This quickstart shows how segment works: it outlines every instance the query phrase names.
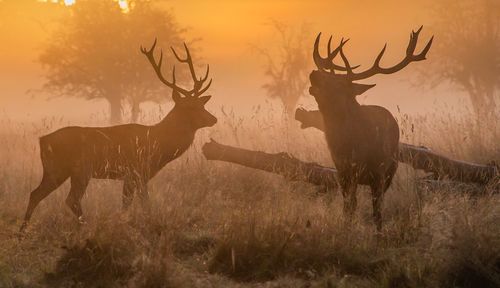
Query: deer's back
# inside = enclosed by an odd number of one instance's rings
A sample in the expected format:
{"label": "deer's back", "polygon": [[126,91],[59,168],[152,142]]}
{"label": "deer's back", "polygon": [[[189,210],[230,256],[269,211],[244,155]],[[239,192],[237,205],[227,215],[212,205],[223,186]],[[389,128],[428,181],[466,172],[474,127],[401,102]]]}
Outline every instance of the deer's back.
{"label": "deer's back", "polygon": [[363,120],[362,124],[366,126],[365,127],[370,133],[369,137],[374,137],[378,141],[385,141],[392,142],[392,144],[397,144],[399,141],[399,127],[397,121],[389,111],[383,107],[374,105],[361,105],[361,111]]}
{"label": "deer's back", "polygon": [[151,127],[135,124],[128,124],[112,127],[81,127],[73,126],[60,129],[52,133],[42,137],[40,141],[42,153],[42,160],[49,165],[64,165],[71,170],[80,169],[88,173],[92,173],[93,178],[122,178],[128,173],[142,172],[149,173],[155,173],[162,167],[152,167],[151,163],[160,164],[163,154],[174,153],[169,151],[160,151],[160,144],[151,132]]}
{"label": "deer's back", "polygon": [[42,142],[50,143],[52,150],[63,151],[74,153],[83,153],[87,150],[94,151],[99,148],[120,147],[125,149],[129,146],[145,142],[148,132],[148,127],[136,124],[129,124],[120,126],[106,127],[87,127],[71,126],[60,129],[50,134],[46,135],[41,138]]}

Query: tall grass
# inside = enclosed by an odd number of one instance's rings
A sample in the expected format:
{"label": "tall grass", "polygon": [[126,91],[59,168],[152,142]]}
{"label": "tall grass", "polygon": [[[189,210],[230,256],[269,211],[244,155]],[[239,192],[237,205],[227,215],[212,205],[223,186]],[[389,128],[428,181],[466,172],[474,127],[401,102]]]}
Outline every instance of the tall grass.
{"label": "tall grass", "polygon": [[[192,148],[183,156],[166,166],[150,183],[153,217],[144,217],[138,204],[126,213],[121,212],[121,184],[113,181],[92,181],[82,203],[89,224],[79,227],[64,201],[69,189],[67,182],[39,205],[27,233],[21,238],[16,234],[31,190],[37,185],[41,175],[41,166],[38,154],[37,137],[68,124],[64,119],[51,119],[36,123],[17,123],[4,118],[0,122],[0,287],[235,287],[260,286],[263,281],[270,287],[303,287],[308,284],[317,287],[499,287],[500,280],[500,198],[489,190],[482,196],[473,197],[464,192],[477,187],[451,184],[433,185],[420,181],[421,174],[402,164],[384,202],[384,228],[381,235],[377,234],[372,222],[370,197],[367,188],[359,188],[359,206],[354,223],[346,227],[342,218],[341,194],[336,191],[318,193],[317,188],[305,183],[290,183],[278,176],[227,163],[206,161],[201,154],[201,146],[211,137],[225,144],[272,152],[286,151],[305,161],[313,161],[332,166],[322,133],[312,130],[300,130],[296,124],[274,116],[275,112],[258,110],[252,117],[241,118],[227,109],[218,112],[219,123],[215,129],[199,131]],[[423,144],[452,157],[479,162],[500,160],[498,121],[481,127],[469,123],[470,117],[436,113],[418,117],[398,116],[403,132],[402,140],[416,144]],[[146,123],[154,122],[157,115],[150,115],[142,120]],[[103,119],[95,118],[88,125],[102,123]]]}

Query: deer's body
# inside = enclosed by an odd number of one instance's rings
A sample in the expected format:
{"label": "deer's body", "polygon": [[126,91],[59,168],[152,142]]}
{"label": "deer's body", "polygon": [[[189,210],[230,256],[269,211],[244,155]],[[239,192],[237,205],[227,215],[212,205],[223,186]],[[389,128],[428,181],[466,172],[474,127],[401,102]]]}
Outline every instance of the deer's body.
{"label": "deer's body", "polygon": [[42,162],[44,169],[64,170],[64,174],[70,175],[77,172],[83,174],[88,178],[123,180],[129,178],[139,178],[146,181],[155,176],[166,164],[180,156],[186,151],[193,141],[196,130],[190,127],[178,128],[174,121],[165,121],[157,125],[151,126],[131,124],[109,127],[66,127],[48,135],[41,137],[40,144]]}
{"label": "deer's body", "polygon": [[[378,151],[385,149],[392,150],[394,143],[384,143],[388,137],[383,135],[391,134],[399,138],[399,132],[397,122],[389,111],[382,107],[373,105],[360,105],[356,103],[359,108],[354,107],[343,111],[356,111],[345,118],[337,117],[343,113],[334,113],[328,121],[329,129],[325,129],[325,122],[323,116],[319,110],[308,111],[300,108],[296,110],[296,119],[302,122],[302,128],[314,127],[324,132],[330,147],[339,147],[343,146],[352,147],[356,151],[363,151],[361,152],[350,153],[340,152],[350,149],[331,149],[336,152],[337,156],[331,155],[332,159],[349,158],[344,154],[358,155],[352,162],[370,163],[367,167],[377,167],[377,163],[385,162],[383,161],[389,157],[380,157]],[[367,174],[365,169],[365,175],[360,175],[359,184],[368,185],[373,176]],[[378,141],[362,141],[362,139],[378,139]],[[325,114],[329,114],[330,110],[326,109]],[[345,141],[337,141],[341,139],[345,139]]]}
{"label": "deer's body", "polygon": [[396,120],[389,111],[382,107],[371,105],[360,105],[353,96],[345,97],[334,94],[339,90],[332,90],[333,95],[322,95],[316,88],[315,84],[321,86],[322,75],[314,72],[310,75],[313,85],[310,90],[311,94],[315,96],[324,122],[324,131],[331,157],[338,171],[339,181],[344,199],[344,213],[351,218],[357,206],[357,197],[356,192],[358,183],[370,186],[372,193],[373,214],[377,227],[381,227],[382,216],[381,209],[384,194],[389,187],[398,165],[397,161],[399,137],[399,127]]}
{"label": "deer's body", "polygon": [[[360,73],[352,72],[356,67],[351,67],[343,50],[343,46],[347,41],[342,40],[335,50],[331,50],[331,36],[328,45],[328,57],[322,59],[318,50],[320,35],[316,38],[313,55],[318,70],[313,71],[310,75],[311,86],[309,91],[314,97],[317,103],[323,119],[323,125],[314,122],[317,127],[323,127],[332,159],[338,171],[339,180],[344,199],[344,212],[349,220],[353,217],[357,204],[357,197],[356,192],[358,184],[370,185],[372,193],[373,217],[379,231],[382,226],[382,217],[381,208],[384,194],[389,187],[398,165],[399,126],[390,112],[383,107],[371,105],[361,105],[357,102],[355,97],[362,94],[376,85],[359,84],[353,81],[365,79],[377,74],[389,74],[397,72],[412,62],[423,60],[432,43],[432,38],[419,55],[413,55],[418,39],[419,30],[411,35],[405,58],[395,66],[388,68],[381,68],[379,64],[385,50],[385,46],[376,59],[372,67]],[[346,67],[337,65],[333,61],[339,53]],[[306,117],[299,112],[300,117]],[[346,73],[337,73],[342,70]]]}
{"label": "deer's body", "polygon": [[153,66],[160,80],[173,89],[174,107],[162,121],[152,126],[130,124],[107,127],[66,127],[40,138],[40,148],[43,170],[42,182],[31,194],[21,231],[25,228],[32,215],[33,211],[40,202],[69,178],[71,179],[71,187],[66,203],[81,222],[83,214],[81,204],[81,200],[91,179],[113,179],[123,181],[123,208],[127,209],[130,205],[136,191],[146,211],[149,207],[147,185],[150,179],[156,175],[165,165],[182,155],[193,142],[197,130],[204,127],[212,127],[218,120],[203,107],[211,96],[199,96],[207,90],[211,82],[202,89],[203,84],[208,75],[208,69],[205,77],[201,79],[196,78],[191,57],[186,46],[187,59],[181,59],[175,54],[180,62],[189,64],[195,87],[190,92],[175,85],[175,70],[172,83],[165,80],[161,74],[161,57],[159,63],[154,59],[153,52],[156,42],[150,50],[141,49]]}
{"label": "deer's body", "polygon": [[355,175],[358,179],[358,184],[370,185],[375,181],[379,181],[383,180],[389,183],[397,167],[397,157],[399,137],[399,128],[396,121],[389,111],[379,106],[365,106],[359,105],[347,115],[333,113],[329,110],[324,112],[325,118],[325,136],[328,144],[332,159],[341,175],[346,173]]}

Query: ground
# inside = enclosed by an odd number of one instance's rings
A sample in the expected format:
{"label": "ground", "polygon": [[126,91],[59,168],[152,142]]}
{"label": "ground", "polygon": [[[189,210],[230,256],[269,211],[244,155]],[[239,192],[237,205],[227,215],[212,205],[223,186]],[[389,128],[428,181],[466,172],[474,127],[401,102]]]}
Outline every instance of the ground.
{"label": "ground", "polygon": [[[167,166],[149,185],[153,210],[151,217],[144,216],[138,203],[127,213],[121,212],[121,184],[117,181],[93,180],[82,203],[88,224],[80,226],[64,203],[69,187],[67,182],[40,204],[25,235],[17,233],[31,191],[40,181],[41,166],[38,154],[37,137],[66,125],[60,120],[47,120],[40,123],[19,123],[4,119],[0,121],[0,273],[0,287],[385,287],[498,287],[500,280],[500,199],[492,188],[446,182],[427,182],[419,180],[423,175],[404,165],[399,168],[396,178],[385,199],[383,232],[377,235],[371,216],[371,202],[367,188],[360,188],[359,205],[354,223],[346,226],[343,221],[341,194],[337,191],[325,192],[307,183],[289,182],[276,175],[230,164],[204,160],[200,147],[211,137],[222,143],[271,152],[286,151],[303,160],[331,165],[322,133],[312,130],[300,130],[295,123],[284,125],[283,121],[263,114],[241,122],[220,116],[217,129],[200,131],[192,148],[184,155]],[[498,128],[478,130],[469,126],[468,121],[454,118],[446,121],[399,117],[403,132],[401,141],[426,145],[455,158],[479,162],[500,159],[498,148],[499,139]]]}

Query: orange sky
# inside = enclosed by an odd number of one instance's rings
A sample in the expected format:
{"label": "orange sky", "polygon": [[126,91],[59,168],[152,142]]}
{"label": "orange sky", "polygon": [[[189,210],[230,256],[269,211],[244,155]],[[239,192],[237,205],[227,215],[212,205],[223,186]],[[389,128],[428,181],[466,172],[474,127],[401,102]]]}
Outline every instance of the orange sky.
{"label": "orange sky", "polygon": [[[339,37],[344,36],[351,38],[347,51],[353,62],[369,65],[385,42],[389,43],[385,58],[386,64],[393,63],[403,56],[411,29],[430,23],[428,10],[430,1],[362,0],[313,0],[309,1],[289,0],[232,0],[174,0],[165,2],[165,6],[172,8],[178,20],[182,25],[190,27],[190,37],[202,37],[201,43],[203,60],[211,64],[214,83],[211,93],[216,100],[211,102],[212,107],[235,105],[243,114],[246,108],[264,102],[264,91],[260,88],[265,81],[262,62],[249,49],[249,43],[273,43],[273,34],[265,24],[272,18],[295,26],[306,21],[312,25],[314,34],[320,31]],[[103,103],[56,99],[48,101],[37,93],[26,94],[26,90],[39,88],[43,82],[42,71],[36,60],[39,50],[55,22],[47,19],[58,18],[57,13],[52,11],[50,15],[44,8],[28,12],[20,1],[20,5],[11,5],[8,9],[9,25],[2,24],[0,20],[0,105],[7,115],[14,118],[41,117],[52,115],[68,117],[87,117],[90,113],[107,109]],[[421,90],[409,87],[407,80],[413,70],[411,66],[398,75],[376,77],[370,82],[379,84],[363,97],[361,101],[382,104],[394,111],[398,104],[403,111],[415,112],[423,111],[437,99],[443,99],[442,95],[438,97],[438,91],[430,91],[424,96]],[[300,101],[309,107],[313,107],[312,96]],[[433,32],[424,29],[422,43]],[[428,61],[433,61],[431,49]],[[412,65],[426,65],[422,62]]]}

